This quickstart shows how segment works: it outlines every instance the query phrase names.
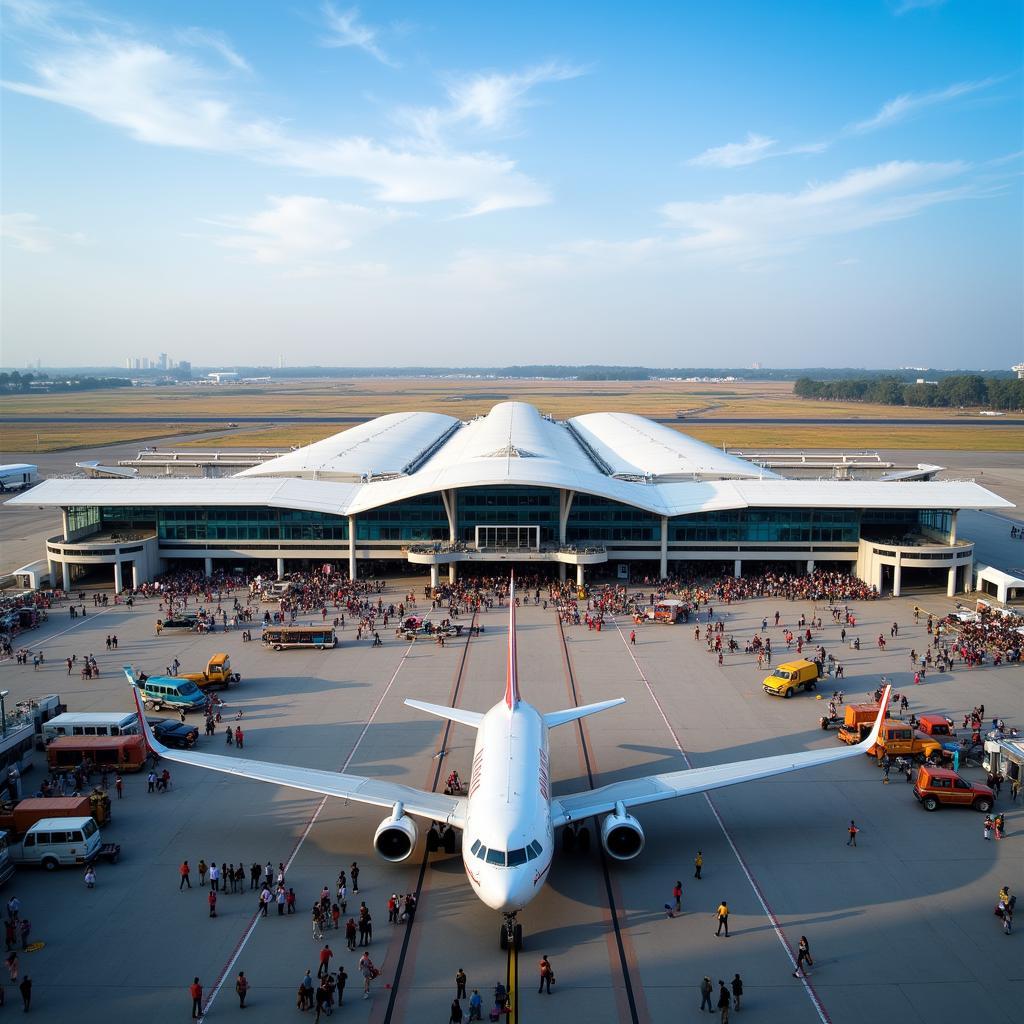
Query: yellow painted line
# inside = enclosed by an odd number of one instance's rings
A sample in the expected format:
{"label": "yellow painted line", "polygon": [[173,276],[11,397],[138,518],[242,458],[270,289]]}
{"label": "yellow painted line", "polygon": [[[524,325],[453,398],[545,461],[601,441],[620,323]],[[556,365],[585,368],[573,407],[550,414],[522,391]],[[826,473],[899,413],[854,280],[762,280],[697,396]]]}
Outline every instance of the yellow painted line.
{"label": "yellow painted line", "polygon": [[509,1011],[507,1017],[508,1024],[518,1024],[518,953],[514,948],[510,948],[508,952],[507,977],[506,987],[509,1001]]}

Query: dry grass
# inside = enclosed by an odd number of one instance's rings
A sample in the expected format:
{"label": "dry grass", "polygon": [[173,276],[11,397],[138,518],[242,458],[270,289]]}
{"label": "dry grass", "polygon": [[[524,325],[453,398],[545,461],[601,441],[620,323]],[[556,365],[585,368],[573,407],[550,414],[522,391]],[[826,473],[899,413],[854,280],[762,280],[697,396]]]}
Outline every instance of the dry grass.
{"label": "dry grass", "polygon": [[798,450],[839,449],[850,451],[863,449],[977,451],[1024,451],[1024,431],[1002,428],[971,427],[857,426],[793,426],[765,424],[766,425],[680,426],[686,433],[715,446],[750,451],[761,449],[794,449]]}
{"label": "dry grass", "polygon": [[34,453],[50,452],[82,448],[90,448],[125,442],[144,441],[159,437],[166,437],[185,433],[188,428],[180,424],[154,423],[121,423],[113,422],[100,424],[95,423],[77,424],[73,423],[12,425],[7,423],[0,427],[0,449],[7,452]]}

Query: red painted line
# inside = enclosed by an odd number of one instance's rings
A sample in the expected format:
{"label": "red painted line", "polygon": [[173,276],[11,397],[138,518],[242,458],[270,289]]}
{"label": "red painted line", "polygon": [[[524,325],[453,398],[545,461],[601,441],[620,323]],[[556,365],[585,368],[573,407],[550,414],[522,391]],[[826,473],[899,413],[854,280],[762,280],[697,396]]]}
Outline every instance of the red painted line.
{"label": "red painted line", "polygon": [[[760,886],[739,850],[714,801],[708,792],[703,792],[703,796],[771,925],[794,970],[797,964],[796,957],[779,920],[766,898]],[[637,659],[633,650],[617,619],[612,619],[634,665],[688,769],[692,769],[693,765]],[[831,1019],[815,988],[806,975],[802,973],[800,980],[822,1024],[831,1024]]]}

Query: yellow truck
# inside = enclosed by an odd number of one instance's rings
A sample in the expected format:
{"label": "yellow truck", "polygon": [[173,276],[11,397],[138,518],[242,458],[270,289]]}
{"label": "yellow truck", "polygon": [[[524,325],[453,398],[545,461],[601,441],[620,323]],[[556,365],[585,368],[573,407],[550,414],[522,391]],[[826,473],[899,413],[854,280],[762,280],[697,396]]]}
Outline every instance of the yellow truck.
{"label": "yellow truck", "polygon": [[240,674],[231,670],[230,659],[228,653],[217,653],[209,661],[205,671],[197,673],[180,674],[177,678],[190,680],[201,688],[219,687],[226,688],[232,683],[238,683],[241,679]]}
{"label": "yellow truck", "polygon": [[816,661],[798,660],[781,664],[771,674],[764,679],[762,684],[764,692],[772,695],[781,696],[788,699],[801,690],[814,691],[821,674],[821,665]]}

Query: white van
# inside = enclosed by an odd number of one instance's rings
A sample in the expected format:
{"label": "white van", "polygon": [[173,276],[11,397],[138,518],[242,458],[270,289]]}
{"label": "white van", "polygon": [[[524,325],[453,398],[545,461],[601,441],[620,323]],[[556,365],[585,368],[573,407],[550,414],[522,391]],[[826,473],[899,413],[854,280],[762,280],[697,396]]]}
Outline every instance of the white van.
{"label": "white van", "polygon": [[137,714],[133,712],[99,712],[97,713],[65,713],[57,716],[42,724],[42,733],[45,744],[64,736],[115,736],[140,734]]}
{"label": "white van", "polygon": [[34,824],[26,833],[20,843],[12,842],[9,848],[12,862],[23,864],[38,865],[51,871],[62,865],[81,865],[95,860],[101,845],[101,835],[98,825],[92,817],[44,818]]}

